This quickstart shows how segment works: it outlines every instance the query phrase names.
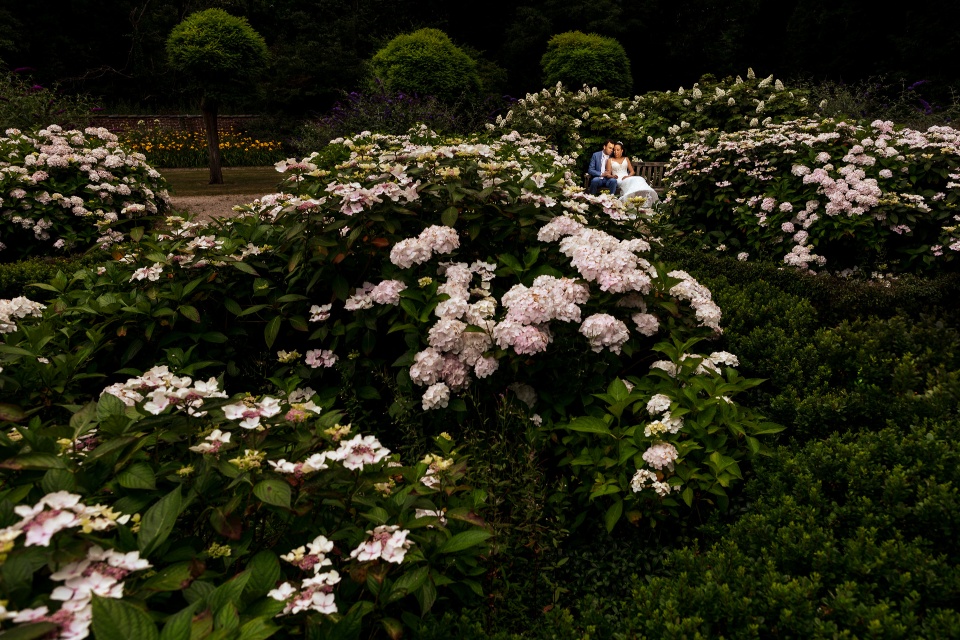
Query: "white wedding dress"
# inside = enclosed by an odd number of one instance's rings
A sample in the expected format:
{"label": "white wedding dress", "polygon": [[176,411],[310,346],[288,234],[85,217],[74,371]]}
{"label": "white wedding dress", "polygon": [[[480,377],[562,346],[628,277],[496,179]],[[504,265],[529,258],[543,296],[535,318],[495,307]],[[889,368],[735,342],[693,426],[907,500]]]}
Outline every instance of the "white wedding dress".
{"label": "white wedding dress", "polygon": [[642,197],[645,199],[644,208],[652,207],[654,203],[660,201],[656,192],[641,176],[629,176],[626,157],[619,162],[612,157],[610,160],[612,172],[619,181],[618,188],[619,200],[624,201],[630,198]]}

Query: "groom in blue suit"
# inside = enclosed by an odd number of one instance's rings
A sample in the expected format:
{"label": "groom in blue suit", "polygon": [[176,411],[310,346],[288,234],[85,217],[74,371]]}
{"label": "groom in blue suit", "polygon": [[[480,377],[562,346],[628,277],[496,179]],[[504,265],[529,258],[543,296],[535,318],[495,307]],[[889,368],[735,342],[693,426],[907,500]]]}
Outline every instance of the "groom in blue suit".
{"label": "groom in blue suit", "polygon": [[614,146],[614,142],[608,139],[605,142],[602,149],[593,154],[588,169],[588,173],[591,177],[589,188],[589,193],[596,195],[602,187],[608,190],[612,195],[616,193],[617,185],[617,179],[611,174],[606,172],[606,164],[613,151]]}

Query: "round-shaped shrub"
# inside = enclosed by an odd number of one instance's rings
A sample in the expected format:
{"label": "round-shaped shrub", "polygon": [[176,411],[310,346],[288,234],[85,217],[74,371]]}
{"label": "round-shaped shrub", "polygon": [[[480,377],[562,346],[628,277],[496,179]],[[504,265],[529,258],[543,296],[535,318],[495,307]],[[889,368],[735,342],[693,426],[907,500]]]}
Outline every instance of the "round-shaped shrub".
{"label": "round-shaped shrub", "polygon": [[392,91],[435,97],[444,102],[453,102],[462,98],[474,98],[480,95],[481,82],[476,62],[452,42],[448,36],[440,30],[427,28],[396,37],[373,56],[371,63],[374,73]]}
{"label": "round-shaped shrub", "polygon": [[633,84],[629,59],[622,45],[613,38],[573,31],[554,35],[549,41],[541,62],[545,84],[552,85],[558,82],[574,87],[595,86],[618,95],[629,95]]}
{"label": "round-shaped shrub", "polygon": [[167,207],[168,199],[165,182],[159,173],[147,164],[142,154],[128,152],[119,145],[116,136],[101,127],[66,131],[56,124],[32,133],[25,133],[9,128],[0,139],[0,259],[10,261],[33,255],[48,254],[53,249],[64,251],[84,251],[96,243],[105,249],[126,237],[117,227],[124,221],[161,212]]}
{"label": "round-shaped shrub", "polygon": [[696,249],[701,247],[736,253],[742,258],[770,258],[806,269],[828,266],[831,270],[915,272],[955,265],[960,248],[960,219],[957,208],[960,197],[960,132],[948,127],[932,127],[925,132],[897,128],[890,122],[876,121],[867,126],[829,120],[804,119],[733,133],[701,132],[699,141],[675,151],[666,175],[670,189],[663,201],[665,222],[681,232],[677,241]]}

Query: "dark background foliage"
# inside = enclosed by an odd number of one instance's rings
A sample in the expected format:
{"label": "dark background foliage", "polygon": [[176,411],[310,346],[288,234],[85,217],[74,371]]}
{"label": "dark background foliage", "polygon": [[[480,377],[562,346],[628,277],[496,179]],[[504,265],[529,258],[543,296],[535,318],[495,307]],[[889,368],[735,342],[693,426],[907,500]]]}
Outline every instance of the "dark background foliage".
{"label": "dark background foliage", "polygon": [[433,0],[297,0],[182,0],[165,4],[148,0],[60,0],[40,5],[16,0],[0,0],[0,58],[10,69],[31,68],[30,75],[40,85],[60,81],[65,90],[86,92],[99,98],[111,109],[174,110],[191,104],[175,90],[179,82],[164,65],[163,43],[171,28],[192,12],[215,6],[245,18],[269,43],[273,67],[255,95],[232,108],[299,115],[326,110],[347,91],[362,87],[367,75],[366,62],[394,36],[425,27],[440,28],[457,44],[507,72],[503,90],[515,96],[542,88],[540,61],[551,35],[574,30],[616,38],[625,48],[633,66],[633,93],[689,86],[704,73],[722,76],[744,72],[749,65],[764,76],[850,83],[881,75],[908,82],[928,80],[925,97],[933,104],[946,101],[959,78],[951,55],[960,45],[960,35],[953,27],[960,16],[960,4],[940,2],[900,5],[894,17],[864,0],[790,0],[768,4],[755,0],[650,0],[641,4],[574,0],[492,0],[472,9],[469,19],[463,19],[461,5]]}

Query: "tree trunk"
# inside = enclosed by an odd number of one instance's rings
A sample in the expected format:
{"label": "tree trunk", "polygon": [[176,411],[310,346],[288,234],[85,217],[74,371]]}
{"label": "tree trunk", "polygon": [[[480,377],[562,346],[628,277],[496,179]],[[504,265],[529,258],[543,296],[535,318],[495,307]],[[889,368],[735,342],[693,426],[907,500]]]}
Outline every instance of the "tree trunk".
{"label": "tree trunk", "polygon": [[209,184],[223,184],[219,140],[219,135],[217,126],[218,104],[216,100],[205,97],[201,103],[201,107],[207,143],[210,174]]}

